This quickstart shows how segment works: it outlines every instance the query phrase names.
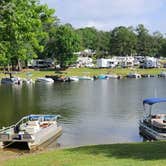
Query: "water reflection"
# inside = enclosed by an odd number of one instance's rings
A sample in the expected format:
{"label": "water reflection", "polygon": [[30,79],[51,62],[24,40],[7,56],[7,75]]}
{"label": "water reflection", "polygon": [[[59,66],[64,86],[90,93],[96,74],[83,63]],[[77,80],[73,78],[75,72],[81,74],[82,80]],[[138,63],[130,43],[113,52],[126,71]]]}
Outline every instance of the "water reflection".
{"label": "water reflection", "polygon": [[[59,122],[63,127],[63,135],[58,139],[58,143],[63,147],[90,144],[126,142],[131,142],[142,141],[142,139],[139,135],[138,126],[138,121],[142,114],[142,99],[149,97],[165,97],[166,92],[165,85],[165,79],[157,78],[149,78],[143,79],[134,80],[136,79],[109,80],[83,81],[67,83],[56,83],[52,85],[43,85],[39,84],[18,86],[9,86],[1,85],[0,88],[0,127],[9,125],[16,122],[18,120],[23,116],[28,114],[49,113],[58,114],[63,115]],[[159,107],[163,109],[165,107]]]}

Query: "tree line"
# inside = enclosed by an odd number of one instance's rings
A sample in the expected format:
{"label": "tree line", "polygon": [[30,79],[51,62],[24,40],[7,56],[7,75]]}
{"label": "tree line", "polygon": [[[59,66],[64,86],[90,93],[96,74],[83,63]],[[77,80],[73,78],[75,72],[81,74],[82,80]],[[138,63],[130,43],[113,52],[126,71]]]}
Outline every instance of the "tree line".
{"label": "tree line", "polygon": [[19,0],[19,4],[17,0],[1,0],[0,3],[0,62],[1,66],[8,67],[12,66],[14,68],[21,70],[23,63],[26,67],[27,61],[36,58],[44,58],[48,57],[55,58],[62,68],[75,62],[77,58],[74,53],[85,49],[90,49],[96,52],[95,58],[99,58],[111,56],[132,56],[136,55],[145,56],[166,56],[166,39],[163,34],[158,31],[151,34],[148,29],[143,25],[141,24],[136,27],[128,27],[122,26],[116,27],[112,30],[108,31],[100,31],[93,27],[88,27],[76,29],[70,24],[61,24],[59,19],[55,15],[55,10],[49,9],[47,5],[41,5],[38,0]]}

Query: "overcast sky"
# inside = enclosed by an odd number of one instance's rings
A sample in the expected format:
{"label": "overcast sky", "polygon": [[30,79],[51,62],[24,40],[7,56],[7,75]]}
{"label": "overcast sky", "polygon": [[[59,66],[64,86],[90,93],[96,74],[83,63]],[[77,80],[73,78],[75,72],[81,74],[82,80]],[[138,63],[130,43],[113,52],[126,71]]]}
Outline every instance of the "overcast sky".
{"label": "overcast sky", "polygon": [[46,3],[51,8],[56,9],[56,16],[60,19],[62,23],[70,23],[76,28],[80,27],[93,26],[99,29],[106,30],[110,30],[117,26],[135,26],[139,24],[143,24],[151,31],[159,31],[165,34],[166,30],[166,0],[41,0],[42,3]]}

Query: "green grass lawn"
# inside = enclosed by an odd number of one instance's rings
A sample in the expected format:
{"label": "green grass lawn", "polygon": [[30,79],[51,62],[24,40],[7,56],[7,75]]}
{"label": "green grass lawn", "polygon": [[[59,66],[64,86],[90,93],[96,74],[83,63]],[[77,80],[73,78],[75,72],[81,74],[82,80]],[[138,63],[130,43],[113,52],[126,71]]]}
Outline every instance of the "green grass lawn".
{"label": "green grass lawn", "polygon": [[121,68],[105,69],[101,69],[85,68],[77,68],[73,69],[68,69],[65,71],[63,72],[67,75],[71,76],[75,75],[78,76],[88,74],[86,75],[92,76],[97,75],[95,76],[102,74],[115,74],[124,76],[131,72],[136,72],[140,74],[151,74],[155,75],[160,73],[160,72],[164,70],[164,69],[161,68],[157,69],[139,69],[135,68],[137,69]]}
{"label": "green grass lawn", "polygon": [[[18,73],[13,75],[16,76],[18,76],[22,78],[26,78],[27,77],[27,73],[31,73],[31,78],[34,80],[39,77],[44,77],[46,75],[54,75],[71,76],[81,76],[85,75],[90,76],[97,76],[101,74],[115,74],[124,76],[131,72],[136,72],[140,74],[149,74],[156,75],[160,73],[160,72],[166,70],[161,68],[157,69],[131,69],[127,68],[123,69],[122,68],[108,69],[102,69],[84,68],[71,68],[61,71],[57,71],[53,70],[47,71],[43,70],[45,71],[27,70],[29,71],[16,72]],[[8,76],[9,75],[6,75],[1,72],[0,74],[0,78]]]}
{"label": "green grass lawn", "polygon": [[22,157],[16,157],[15,159],[11,159],[7,161],[2,165],[5,166],[59,166],[165,166],[166,164],[166,142],[148,142],[144,143],[134,143],[105,145],[101,145],[82,147],[69,149],[57,150],[38,154],[36,153],[30,155],[26,155]]}

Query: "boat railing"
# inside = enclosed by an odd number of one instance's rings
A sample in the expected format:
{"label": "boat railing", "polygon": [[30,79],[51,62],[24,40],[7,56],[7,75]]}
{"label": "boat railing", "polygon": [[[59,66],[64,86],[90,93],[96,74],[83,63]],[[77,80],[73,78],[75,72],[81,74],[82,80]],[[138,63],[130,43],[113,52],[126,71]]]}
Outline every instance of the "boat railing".
{"label": "boat railing", "polygon": [[17,125],[10,125],[12,126],[4,127],[1,129],[0,128],[0,132],[2,132],[9,129],[13,128]]}

